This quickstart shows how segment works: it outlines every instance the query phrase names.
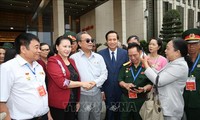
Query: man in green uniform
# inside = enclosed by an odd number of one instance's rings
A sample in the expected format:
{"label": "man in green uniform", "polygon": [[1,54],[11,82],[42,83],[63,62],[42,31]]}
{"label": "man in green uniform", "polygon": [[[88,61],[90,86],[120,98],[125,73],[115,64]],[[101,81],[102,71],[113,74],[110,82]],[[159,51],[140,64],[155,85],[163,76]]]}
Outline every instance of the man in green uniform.
{"label": "man in green uniform", "polygon": [[121,120],[132,120],[130,119],[138,120],[142,120],[139,114],[139,111],[146,98],[147,91],[151,91],[150,90],[152,86],[150,85],[152,84],[144,74],[144,67],[142,67],[142,63],[140,61],[140,56],[142,55],[142,51],[141,47],[137,44],[136,43],[132,43],[128,45],[128,54],[130,61],[124,64],[123,65],[120,71],[118,80],[123,92],[122,96],[121,97],[120,111],[121,113]]}
{"label": "man in green uniform", "polygon": [[183,39],[187,41],[188,43],[188,50],[189,56],[192,61],[192,66],[191,64],[188,78],[186,85],[183,96],[184,96],[185,104],[185,111],[187,119],[188,120],[199,120],[200,118],[200,81],[200,53],[199,55],[200,47],[200,30],[198,29],[188,29],[190,30],[186,30],[182,35]]}

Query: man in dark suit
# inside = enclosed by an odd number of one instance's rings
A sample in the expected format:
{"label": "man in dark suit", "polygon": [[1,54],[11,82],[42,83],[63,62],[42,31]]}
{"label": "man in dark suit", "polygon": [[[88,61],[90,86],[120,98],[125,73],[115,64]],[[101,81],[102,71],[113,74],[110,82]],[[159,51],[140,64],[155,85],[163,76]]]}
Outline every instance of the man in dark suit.
{"label": "man in dark suit", "polygon": [[108,72],[108,77],[104,84],[103,85],[102,89],[103,99],[105,100],[106,104],[107,111],[106,116],[106,120],[119,120],[119,111],[118,111],[120,99],[122,93],[118,82],[118,77],[119,71],[122,66],[122,64],[128,61],[128,58],[127,51],[118,47],[118,43],[119,37],[117,33],[118,32],[112,31],[108,31],[105,36],[108,47],[108,48],[99,51],[99,54],[102,55],[106,64]]}

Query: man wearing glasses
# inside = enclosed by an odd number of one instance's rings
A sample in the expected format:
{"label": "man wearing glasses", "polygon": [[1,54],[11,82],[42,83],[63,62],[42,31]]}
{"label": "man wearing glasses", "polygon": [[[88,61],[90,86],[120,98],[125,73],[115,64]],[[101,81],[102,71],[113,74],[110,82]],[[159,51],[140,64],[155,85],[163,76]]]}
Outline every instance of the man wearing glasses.
{"label": "man wearing glasses", "polygon": [[78,115],[78,119],[81,120],[100,120],[100,114],[102,106],[101,92],[100,88],[107,78],[108,73],[106,67],[104,60],[102,56],[96,53],[92,52],[93,44],[94,41],[88,33],[84,31],[77,34],[76,38],[81,49],[80,50],[80,51],[72,55],[70,58],[74,59],[76,65],[80,75],[81,81],[91,81],[91,89],[89,90],[88,91],[81,88],[80,105],[80,107]]}

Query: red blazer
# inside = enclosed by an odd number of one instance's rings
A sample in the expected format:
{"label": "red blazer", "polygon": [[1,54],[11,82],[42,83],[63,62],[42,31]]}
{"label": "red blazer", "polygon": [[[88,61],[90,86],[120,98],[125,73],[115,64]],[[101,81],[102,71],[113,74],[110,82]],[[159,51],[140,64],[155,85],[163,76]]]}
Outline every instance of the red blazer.
{"label": "red blazer", "polygon": [[40,59],[36,61],[42,66],[45,73],[46,73],[46,66],[45,62]]}
{"label": "red blazer", "polygon": [[[53,56],[48,59],[47,67],[48,85],[48,94],[49,106],[61,109],[65,109],[68,104],[70,96],[70,89],[67,87],[62,85],[64,84],[65,78],[70,79],[70,73],[67,67],[62,59],[59,55],[55,55],[57,56]],[[59,64],[58,64],[57,60],[59,60],[62,64],[66,72],[66,78],[64,75]],[[75,64],[74,60],[73,60],[69,58],[70,59],[68,59],[71,64],[75,69],[78,73],[78,71]],[[78,91],[78,95],[77,102],[78,102],[80,98],[80,87]],[[80,81],[80,78],[78,78],[78,81]]]}

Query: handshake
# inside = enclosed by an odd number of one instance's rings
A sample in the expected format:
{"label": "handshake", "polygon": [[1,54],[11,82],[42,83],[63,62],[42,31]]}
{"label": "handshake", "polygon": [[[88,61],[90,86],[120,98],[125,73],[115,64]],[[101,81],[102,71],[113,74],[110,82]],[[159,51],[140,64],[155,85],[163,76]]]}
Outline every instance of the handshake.
{"label": "handshake", "polygon": [[86,82],[82,82],[82,85],[81,88],[82,86],[85,90],[89,90],[93,88],[96,84],[94,81],[90,81]]}

